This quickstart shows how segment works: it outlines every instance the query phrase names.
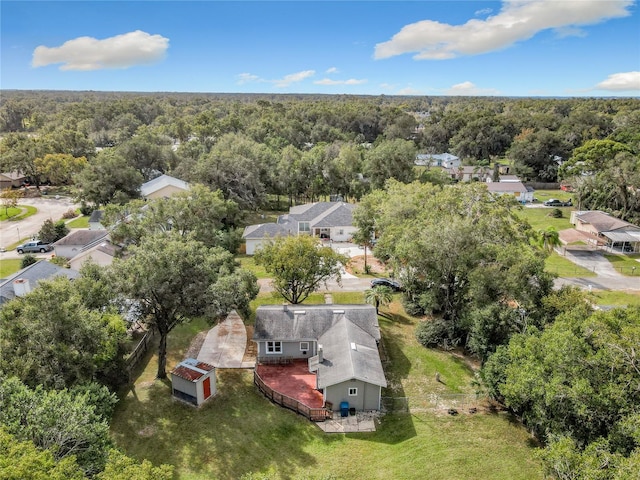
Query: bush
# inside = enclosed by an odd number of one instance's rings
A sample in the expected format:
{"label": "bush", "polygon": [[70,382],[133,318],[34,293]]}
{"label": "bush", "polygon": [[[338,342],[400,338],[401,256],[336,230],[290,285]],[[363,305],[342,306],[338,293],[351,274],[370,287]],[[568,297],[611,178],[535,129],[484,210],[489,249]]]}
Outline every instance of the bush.
{"label": "bush", "polygon": [[77,215],[76,211],[72,209],[70,209],[62,215],[62,218],[67,219],[71,219],[76,217]]}
{"label": "bush", "polygon": [[80,213],[85,216],[90,216],[93,212],[95,209],[95,207],[85,204],[87,203],[82,203],[80,209]]}
{"label": "bush", "polygon": [[554,218],[562,218],[563,216],[563,212],[559,208],[555,208],[547,215]]}
{"label": "bush", "polygon": [[65,257],[57,256],[52,256],[52,257],[49,261],[54,264],[58,266],[66,268],[70,268],[69,261],[70,260]]}
{"label": "bush", "polygon": [[21,264],[21,268],[23,269],[37,262],[37,260],[35,256],[31,254],[26,254],[22,259]]}
{"label": "bush", "polygon": [[451,342],[452,334],[450,323],[442,319],[441,318],[421,322],[416,329],[416,337],[419,343],[428,348],[438,347],[449,348],[453,346]]}

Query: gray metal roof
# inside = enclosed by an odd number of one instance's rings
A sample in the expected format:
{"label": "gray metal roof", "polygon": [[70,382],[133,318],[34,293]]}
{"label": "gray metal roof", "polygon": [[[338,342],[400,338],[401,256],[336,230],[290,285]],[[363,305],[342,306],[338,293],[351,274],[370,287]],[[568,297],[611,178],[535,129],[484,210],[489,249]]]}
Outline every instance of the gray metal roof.
{"label": "gray metal roof", "polygon": [[612,232],[601,232],[602,235],[608,238],[614,242],[631,242],[631,243],[640,241],[640,237],[636,236],[624,231],[614,231]]}
{"label": "gray metal roof", "polygon": [[71,279],[77,278],[80,274],[76,270],[60,267],[43,259],[17,272],[3,280],[0,280],[0,304],[4,303],[16,297],[13,284],[14,280],[21,279],[27,280],[31,289],[35,288],[38,281],[51,279],[58,276],[65,276]]}
{"label": "gray metal roof", "polygon": [[316,340],[340,319],[345,317],[370,335],[377,342],[380,338],[380,332],[377,317],[374,306],[361,304],[357,305],[339,305],[335,304],[307,305],[302,304],[285,306],[273,305],[264,305],[257,308],[253,339],[257,341],[266,340],[286,341],[305,340]]}
{"label": "gray metal roof", "polygon": [[346,315],[341,317],[317,340],[323,347],[323,362],[318,364],[317,382],[318,388],[324,388],[353,379],[359,380],[383,387],[387,385],[376,342],[373,337],[348,319]]}

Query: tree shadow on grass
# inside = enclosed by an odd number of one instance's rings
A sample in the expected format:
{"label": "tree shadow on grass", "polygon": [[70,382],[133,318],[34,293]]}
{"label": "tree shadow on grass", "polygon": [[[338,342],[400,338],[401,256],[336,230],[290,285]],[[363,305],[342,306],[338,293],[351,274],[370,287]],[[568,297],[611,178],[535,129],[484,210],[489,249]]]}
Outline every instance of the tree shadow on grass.
{"label": "tree shadow on grass", "polygon": [[128,454],[140,460],[147,459],[156,464],[174,464],[179,477],[189,473],[201,475],[205,478],[236,479],[246,473],[275,469],[282,478],[294,478],[298,469],[312,469],[316,464],[315,458],[303,449],[310,442],[330,443],[339,439],[326,435],[307,419],[271,403],[259,393],[253,384],[251,370],[217,370],[217,394],[201,407],[195,408],[172,398],[170,385],[161,380],[135,389],[145,389],[144,394],[130,395],[123,399],[112,423],[112,434],[117,444]]}

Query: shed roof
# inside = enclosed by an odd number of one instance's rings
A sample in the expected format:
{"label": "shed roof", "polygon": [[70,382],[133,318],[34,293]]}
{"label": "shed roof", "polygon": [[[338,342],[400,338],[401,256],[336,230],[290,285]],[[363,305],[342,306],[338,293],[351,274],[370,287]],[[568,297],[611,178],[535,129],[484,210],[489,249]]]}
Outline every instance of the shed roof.
{"label": "shed roof", "polygon": [[215,367],[207,363],[199,361],[197,359],[189,358],[183,361],[172,370],[171,374],[189,381],[195,382],[215,369]]}

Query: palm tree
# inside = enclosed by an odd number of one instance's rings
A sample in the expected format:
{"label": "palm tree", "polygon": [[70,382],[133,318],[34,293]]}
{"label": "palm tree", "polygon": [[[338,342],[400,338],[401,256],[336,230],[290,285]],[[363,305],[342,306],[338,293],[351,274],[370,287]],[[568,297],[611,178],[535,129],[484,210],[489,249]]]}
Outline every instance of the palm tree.
{"label": "palm tree", "polygon": [[389,287],[385,286],[377,286],[372,288],[365,291],[365,301],[370,304],[375,305],[376,310],[376,314],[379,314],[379,307],[388,305],[392,301],[393,297],[393,291]]}
{"label": "palm tree", "polygon": [[542,230],[542,229],[538,231],[539,240],[539,246],[548,252],[552,252],[555,247],[561,245],[561,242],[559,238],[559,234],[556,229],[552,227],[548,227],[546,230]]}

